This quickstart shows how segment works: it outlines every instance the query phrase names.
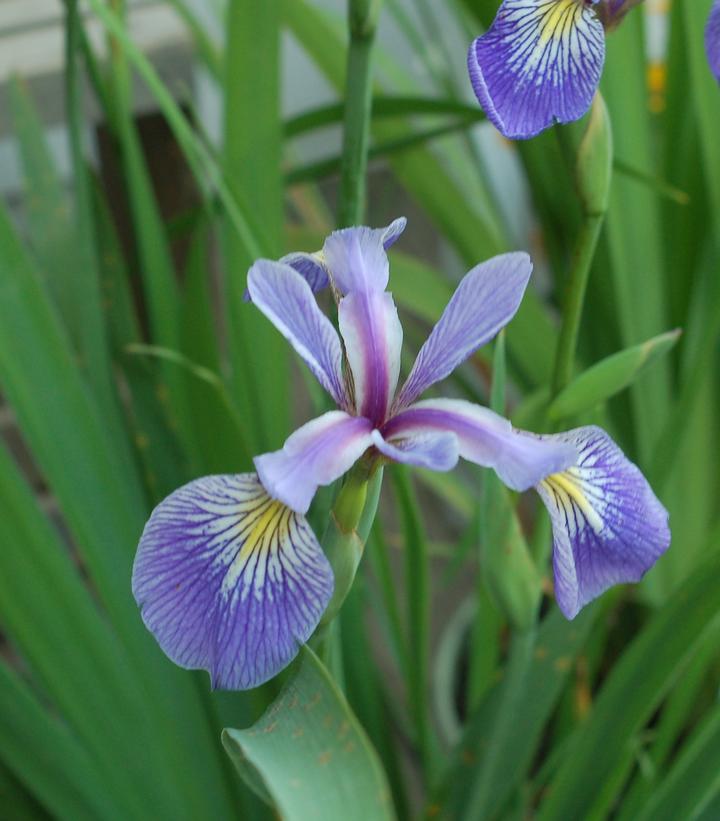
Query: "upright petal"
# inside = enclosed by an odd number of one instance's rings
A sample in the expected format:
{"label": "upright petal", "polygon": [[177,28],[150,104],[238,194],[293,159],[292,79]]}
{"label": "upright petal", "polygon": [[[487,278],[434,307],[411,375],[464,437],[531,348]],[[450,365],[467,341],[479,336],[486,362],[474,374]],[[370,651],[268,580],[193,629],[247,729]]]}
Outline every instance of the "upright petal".
{"label": "upright petal", "polygon": [[384,249],[386,250],[396,242],[404,231],[406,227],[407,221],[405,217],[399,217],[387,226],[379,230],[382,232],[382,240]]}
{"label": "upright petal", "polygon": [[705,31],[705,44],[708,61],[712,72],[717,80],[720,82],[720,0],[715,0],[709,16]]}
{"label": "upright petal", "polygon": [[338,310],[339,327],[345,343],[345,350],[352,374],[354,386],[355,407],[358,413],[373,421],[376,426],[384,421],[393,398],[399,375],[401,350],[403,334],[396,307],[391,294],[381,291],[355,291],[342,298]]}
{"label": "upright petal", "polygon": [[533,137],[556,121],[565,123],[578,119],[588,110],[599,83],[605,56],[605,46],[603,26],[590,5],[581,0],[504,0],[490,29],[471,44],[468,56],[468,69],[475,93],[486,114],[503,135],[512,139]]}
{"label": "upright petal", "polygon": [[[309,252],[293,252],[282,257],[279,261],[288,265],[298,272],[308,283],[313,293],[317,293],[329,284],[328,270],[323,251],[313,253]],[[376,229],[380,235],[383,247],[386,250],[395,243],[404,230],[407,221],[404,217],[400,217],[384,228]],[[246,297],[249,298],[249,290]]]}
{"label": "upright petal", "polygon": [[447,399],[435,399],[416,403],[393,417],[382,427],[381,432],[386,441],[392,442],[399,438],[415,436],[440,431],[454,433],[457,437],[460,456],[481,466],[493,468],[504,483],[513,489],[522,491],[536,485],[546,476],[563,470],[577,462],[577,450],[572,442],[556,441],[552,437],[542,438],[514,429],[509,421],[488,409],[463,400]]}
{"label": "upright petal", "polygon": [[472,353],[491,339],[508,323],[519,307],[532,270],[531,260],[526,253],[516,252],[497,256],[475,267],[463,278],[430,335],[420,350],[413,367],[396,401],[396,408],[407,406],[431,385],[447,376]]}
{"label": "upright petal", "polygon": [[326,239],[322,253],[336,287],[344,294],[356,292],[384,291],[388,283],[389,273],[389,265],[384,243],[385,229],[373,229],[363,226],[342,229],[334,232]]}
{"label": "upright petal", "polygon": [[271,496],[299,513],[306,513],[318,486],[330,484],[345,473],[372,444],[372,425],[366,418],[351,416],[343,411],[331,411],[305,424],[289,437],[281,450],[256,457],[254,461],[261,482]]}
{"label": "upright petal", "polygon": [[567,618],[573,618],[581,608],[614,584],[639,581],[671,543],[667,512],[655,496],[643,475],[604,431],[595,427],[586,427],[545,438],[560,443],[570,443],[578,449],[579,457],[575,465],[562,472],[548,476],[538,486],[538,491],[550,513],[553,526],[555,591],[559,606]]}
{"label": "upright petal", "polygon": [[342,351],[339,338],[332,324],[319,308],[308,284],[296,271],[284,264],[268,260],[258,260],[251,268],[248,277],[248,286],[253,302],[268,318],[290,343],[307,364],[320,383],[328,392],[339,406],[344,407],[346,403],[345,389],[342,374]]}
{"label": "upright petal", "polygon": [[283,669],[296,655],[299,645],[307,641],[317,625],[333,592],[333,572],[306,520],[269,497],[254,474],[204,477],[176,490],[155,509],[142,534],[133,569],[132,588],[145,623],[167,655],[182,668],[209,670],[213,687],[225,689],[245,689],[258,686]]}

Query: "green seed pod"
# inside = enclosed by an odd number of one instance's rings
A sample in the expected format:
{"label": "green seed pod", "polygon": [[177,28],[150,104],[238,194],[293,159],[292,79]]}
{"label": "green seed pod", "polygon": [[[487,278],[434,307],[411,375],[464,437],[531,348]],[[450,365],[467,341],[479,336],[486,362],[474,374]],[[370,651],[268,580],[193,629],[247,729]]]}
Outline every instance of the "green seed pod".
{"label": "green seed pod", "polygon": [[598,92],[594,99],[586,129],[577,150],[576,181],[578,191],[586,216],[601,216],[607,211],[612,172],[613,150],[612,133],[609,115],[601,94]]}
{"label": "green seed pod", "polygon": [[363,554],[366,540],[376,512],[382,480],[382,468],[376,469],[370,478],[365,464],[359,462],[348,476],[337,498],[322,542],[323,548],[332,567],[334,576],[334,592],[320,625],[329,624],[337,614],[352,586],[358,566]]}

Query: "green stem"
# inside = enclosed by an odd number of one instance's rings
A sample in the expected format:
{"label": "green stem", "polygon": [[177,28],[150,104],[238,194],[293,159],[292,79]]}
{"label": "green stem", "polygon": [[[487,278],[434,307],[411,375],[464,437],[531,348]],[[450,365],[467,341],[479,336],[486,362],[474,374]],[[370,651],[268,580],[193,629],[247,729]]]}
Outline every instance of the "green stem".
{"label": "green stem", "polygon": [[578,335],[590,270],[608,206],[613,164],[613,141],[609,114],[602,97],[599,92],[595,98],[581,138],[576,145],[573,136],[576,127],[564,127],[556,130],[565,156],[574,158],[575,182],[584,217],[573,255],[553,376],[551,397],[555,397],[570,381],[574,365]]}
{"label": "green stem", "polygon": [[338,225],[343,227],[362,223],[365,209],[367,167],[372,101],[372,59],[377,18],[383,0],[348,0],[350,38],[347,62],[346,99],[344,124],[340,190],[338,210]]}
{"label": "green stem", "polygon": [[591,266],[595,253],[604,218],[604,214],[594,214],[585,216],[574,252],[564,307],[562,323],[556,356],[552,385],[552,396],[555,397],[571,381],[576,352],[578,335]]}
{"label": "green stem", "polygon": [[323,548],[333,569],[335,586],[333,595],[323,617],[317,639],[316,651],[322,660],[327,664],[332,645],[329,639],[329,631],[352,586],[377,509],[382,484],[383,468],[377,468],[369,476],[367,465],[361,461],[349,473],[333,507],[322,542]]}

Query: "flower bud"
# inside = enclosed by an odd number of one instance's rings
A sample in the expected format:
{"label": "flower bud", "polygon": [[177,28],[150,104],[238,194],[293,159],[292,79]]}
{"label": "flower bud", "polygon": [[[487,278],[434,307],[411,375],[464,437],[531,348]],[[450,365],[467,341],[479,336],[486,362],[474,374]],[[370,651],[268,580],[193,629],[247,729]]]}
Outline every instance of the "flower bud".
{"label": "flower bud", "polygon": [[586,216],[600,216],[607,210],[612,172],[613,145],[610,118],[602,96],[599,91],[595,96],[588,121],[587,127],[578,147],[576,169],[576,183]]}

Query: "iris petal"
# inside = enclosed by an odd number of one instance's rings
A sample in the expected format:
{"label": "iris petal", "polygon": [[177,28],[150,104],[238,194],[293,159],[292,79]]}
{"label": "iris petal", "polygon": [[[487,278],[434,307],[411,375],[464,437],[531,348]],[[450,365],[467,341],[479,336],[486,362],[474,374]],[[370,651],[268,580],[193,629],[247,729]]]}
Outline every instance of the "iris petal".
{"label": "iris petal", "polygon": [[338,310],[339,325],[353,379],[356,411],[379,425],[384,421],[393,398],[399,375],[403,331],[392,296],[386,291],[354,291],[341,299]]}
{"label": "iris petal", "polygon": [[638,582],[670,544],[668,514],[637,467],[625,457],[621,450],[605,432],[595,427],[586,427],[545,438],[559,442],[572,443],[580,453],[576,465],[560,473],[548,476],[537,488],[551,515],[554,540],[553,559],[556,597],[563,614],[572,619],[583,606],[613,585],[625,582]]}
{"label": "iris petal", "polygon": [[332,570],[306,520],[270,497],[254,474],[209,476],[194,481],[174,492],[155,509],[142,534],[133,570],[132,588],[145,623],[164,651],[178,666],[209,670],[214,688],[245,689],[258,686],[278,673],[294,658],[300,645],[308,640],[323,614],[333,590]]}
{"label": "iris petal", "polygon": [[712,72],[720,83],[720,0],[715,0],[707,24],[705,31],[705,44],[708,61]]}
{"label": "iris petal", "polygon": [[516,490],[525,490],[535,485],[549,474],[563,470],[577,461],[577,451],[572,443],[539,437],[514,429],[509,421],[490,410],[464,400],[448,399],[434,399],[415,403],[392,418],[380,429],[384,438],[391,442],[398,438],[443,432],[454,434],[457,438],[460,456],[481,466],[493,468],[504,483]]}
{"label": "iris petal", "polygon": [[320,254],[304,252],[293,252],[282,257],[279,262],[290,266],[303,277],[310,287],[312,292],[316,293],[328,286],[329,280],[327,269],[322,259]]}
{"label": "iris petal", "polygon": [[342,351],[338,334],[330,321],[319,308],[308,284],[289,266],[271,260],[259,260],[251,268],[248,277],[248,286],[254,303],[293,346],[325,389],[340,407],[346,406],[346,399],[341,365]]}
{"label": "iris petal", "polygon": [[343,295],[355,292],[384,291],[388,283],[389,275],[389,264],[385,249],[384,236],[387,229],[373,229],[363,226],[342,229],[334,232],[326,239],[322,253],[335,284]]}
{"label": "iris petal", "polygon": [[372,425],[367,419],[351,416],[343,411],[331,411],[303,425],[287,439],[282,449],[256,457],[255,466],[263,485],[271,495],[299,513],[306,513],[318,486],[329,484],[344,474],[372,444]]}
{"label": "iris petal", "polygon": [[532,264],[527,253],[517,252],[497,256],[473,268],[461,281],[439,320],[419,352],[412,369],[395,403],[396,408],[407,406],[430,386],[446,377],[477,349],[492,339],[513,317],[519,306],[532,271]]}
{"label": "iris petal", "polygon": [[605,55],[604,29],[594,11],[581,0],[504,0],[490,29],[471,44],[468,56],[468,69],[475,93],[486,114],[502,134],[511,139],[532,137],[557,121],[565,123],[578,119],[589,109],[600,79]]}
{"label": "iris petal", "polygon": [[400,463],[407,464],[440,472],[447,472],[456,466],[459,457],[458,440],[454,434],[445,432],[431,432],[404,437],[389,441],[384,440],[379,431],[375,430],[372,435],[375,447],[386,457]]}

